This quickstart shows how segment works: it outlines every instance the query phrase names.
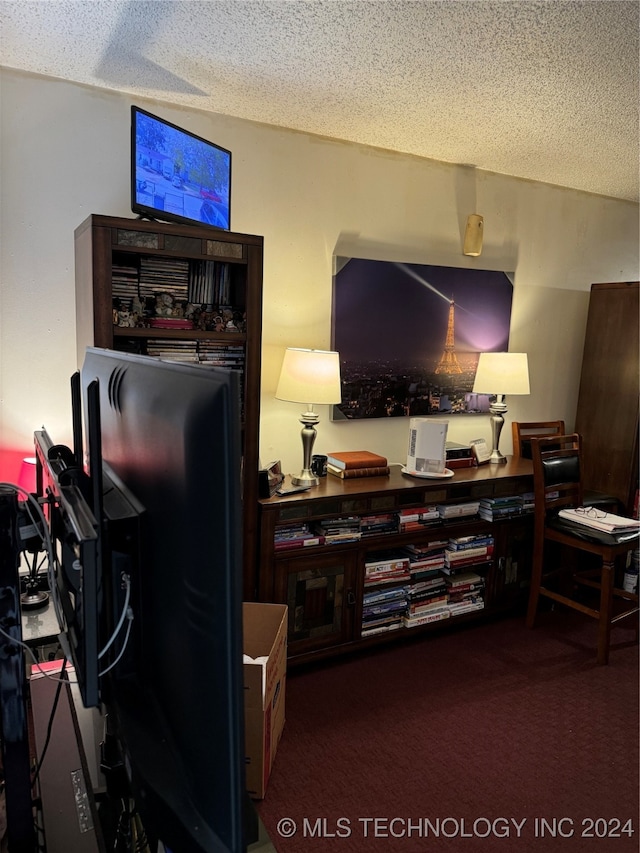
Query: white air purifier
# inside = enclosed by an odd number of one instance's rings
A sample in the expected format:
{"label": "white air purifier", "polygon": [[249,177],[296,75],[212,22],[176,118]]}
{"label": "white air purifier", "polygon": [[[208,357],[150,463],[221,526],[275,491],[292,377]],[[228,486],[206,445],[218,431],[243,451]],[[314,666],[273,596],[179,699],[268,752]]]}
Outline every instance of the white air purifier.
{"label": "white air purifier", "polygon": [[448,421],[422,418],[410,418],[409,437],[406,469],[408,473],[423,474],[442,474],[446,466],[446,443],[448,427]]}

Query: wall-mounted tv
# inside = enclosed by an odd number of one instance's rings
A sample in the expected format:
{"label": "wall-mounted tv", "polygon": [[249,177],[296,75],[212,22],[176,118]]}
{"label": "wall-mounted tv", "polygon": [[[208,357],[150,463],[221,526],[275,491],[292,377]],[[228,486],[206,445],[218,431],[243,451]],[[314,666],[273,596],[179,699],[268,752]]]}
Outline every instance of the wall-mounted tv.
{"label": "wall-mounted tv", "polygon": [[148,112],[132,105],[131,112],[131,204],[133,212],[152,219],[192,224],[199,223],[225,230],[230,230],[231,152]]}

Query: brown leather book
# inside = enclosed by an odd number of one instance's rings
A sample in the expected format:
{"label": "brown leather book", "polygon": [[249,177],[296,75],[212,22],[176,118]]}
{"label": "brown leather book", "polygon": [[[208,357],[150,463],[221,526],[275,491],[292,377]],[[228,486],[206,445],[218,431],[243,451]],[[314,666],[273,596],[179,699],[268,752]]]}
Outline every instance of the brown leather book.
{"label": "brown leather book", "polygon": [[450,469],[458,469],[462,468],[473,467],[477,464],[475,458],[472,457],[468,458],[455,458],[446,460],[446,467]]}
{"label": "brown leather book", "polygon": [[327,457],[327,463],[339,469],[352,469],[378,467],[385,467],[389,464],[387,458],[369,451],[363,450],[358,451],[347,451],[330,453]]}
{"label": "brown leather book", "polygon": [[360,468],[340,469],[327,463],[327,472],[342,479],[348,479],[360,477],[383,476],[388,476],[390,472],[389,466],[379,466]]}

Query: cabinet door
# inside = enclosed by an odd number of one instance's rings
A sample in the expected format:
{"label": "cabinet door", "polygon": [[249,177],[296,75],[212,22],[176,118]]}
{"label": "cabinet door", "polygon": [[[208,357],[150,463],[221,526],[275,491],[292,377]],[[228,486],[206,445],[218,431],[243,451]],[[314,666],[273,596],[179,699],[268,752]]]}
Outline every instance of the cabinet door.
{"label": "cabinet door", "polygon": [[353,636],[353,616],[355,601],[354,587],[356,552],[341,551],[333,553],[325,553],[307,557],[276,560],[276,599],[288,605],[288,633],[289,655],[294,656],[350,641]]}
{"label": "cabinet door", "polygon": [[526,596],[530,582],[533,545],[533,515],[528,515],[521,518],[508,520],[496,525],[495,535],[496,543],[494,564],[492,568],[493,578],[488,606],[499,608],[512,605]]}

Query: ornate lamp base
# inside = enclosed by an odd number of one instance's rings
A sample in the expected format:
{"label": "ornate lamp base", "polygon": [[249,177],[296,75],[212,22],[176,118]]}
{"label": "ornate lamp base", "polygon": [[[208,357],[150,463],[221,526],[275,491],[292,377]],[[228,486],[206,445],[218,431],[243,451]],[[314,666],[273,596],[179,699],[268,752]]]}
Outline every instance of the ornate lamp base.
{"label": "ornate lamp base", "polygon": [[500,436],[504,422],[504,415],[507,411],[504,394],[497,394],[495,400],[490,406],[491,418],[492,438],[493,446],[491,456],[489,462],[495,464],[505,464],[508,460],[499,450],[499,444]]}
{"label": "ornate lamp base", "polygon": [[312,451],[317,433],[315,426],[319,420],[318,414],[312,411],[308,411],[300,416],[300,421],[303,425],[301,433],[303,448],[303,469],[299,475],[291,477],[292,484],[297,486],[310,487],[318,485],[320,480],[311,470]]}

